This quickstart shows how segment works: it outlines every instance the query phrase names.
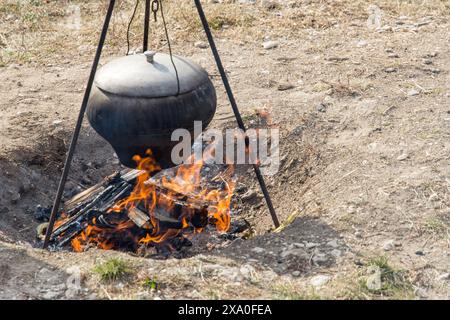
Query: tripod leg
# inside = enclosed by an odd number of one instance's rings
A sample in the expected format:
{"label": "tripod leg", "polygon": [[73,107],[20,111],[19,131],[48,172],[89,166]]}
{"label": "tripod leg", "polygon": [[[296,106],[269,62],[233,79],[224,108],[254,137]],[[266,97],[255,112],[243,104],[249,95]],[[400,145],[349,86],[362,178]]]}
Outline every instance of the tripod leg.
{"label": "tripod leg", "polygon": [[[201,4],[200,0],[194,0],[200,19],[204,29],[211,49],[218,69],[228,97],[236,119],[238,124],[239,128],[245,132],[246,129],[230,86],[216,46],[210,29],[205,15]],[[265,199],[275,227],[277,227],[280,225],[268,191],[263,177],[261,173],[258,165],[254,164],[253,167],[258,181],[262,191]],[[246,144],[249,142],[246,138]]]}
{"label": "tripod leg", "polygon": [[115,0],[110,0],[108,10],[105,19],[99,42],[90,74],[84,96],[80,110],[67,155],[63,170],[50,216],[49,223],[46,233],[43,246],[44,250],[48,246],[51,235],[53,231],[54,225],[59,208],[63,192],[66,182],[77,142],[80,132],[82,123],[89,98],[94,79],[103,47],[108,29],[113,10],[115,4]]}
{"label": "tripod leg", "polygon": [[148,49],[148,39],[149,29],[150,11],[150,1],[152,0],[145,0],[145,10],[144,25],[144,29],[143,48],[143,52],[147,51]]}

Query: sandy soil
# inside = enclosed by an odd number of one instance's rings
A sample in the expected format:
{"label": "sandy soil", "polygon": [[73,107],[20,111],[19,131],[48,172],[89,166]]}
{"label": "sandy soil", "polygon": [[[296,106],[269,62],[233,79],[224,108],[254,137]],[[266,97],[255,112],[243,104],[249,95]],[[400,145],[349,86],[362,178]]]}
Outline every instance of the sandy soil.
{"label": "sandy soil", "polygon": [[[282,220],[297,212],[297,219],[280,233],[270,233],[271,221],[250,170],[242,176],[236,200],[242,210],[238,217],[249,220],[256,233],[252,238],[223,243],[208,250],[195,250],[184,259],[154,260],[112,251],[91,250],[80,254],[69,252],[51,253],[33,248],[36,223],[33,213],[37,204],[47,206],[51,204],[86,82],[106,1],[83,2],[71,1],[71,5],[80,6],[82,21],[80,28],[73,27],[74,13],[57,1],[38,6],[32,2],[19,7],[12,1],[0,4],[0,168],[0,298],[28,299],[84,298],[116,298],[169,299],[174,298],[385,299],[448,299],[450,295],[450,169],[449,151],[450,97],[449,6],[445,1],[431,0],[419,5],[405,1],[378,1],[372,5],[364,1],[251,1],[216,3],[212,1],[205,5],[234,91],[247,123],[256,123],[261,110],[269,110],[272,125],[280,129],[282,166],[279,173],[267,179],[275,206]],[[219,128],[232,125],[232,113],[220,83],[209,49],[197,44],[205,41],[191,5],[172,6],[169,0],[167,8],[174,51],[199,63],[210,73],[218,92],[218,110],[211,126]],[[85,122],[66,191],[66,198],[95,183],[120,167],[112,150]],[[133,1],[122,1],[114,18],[102,64],[122,54],[126,47],[124,32]],[[115,282],[103,283],[93,271],[95,265],[113,257],[123,257],[134,270],[129,277]],[[82,288],[72,295],[67,289],[74,267],[79,268]],[[166,51],[160,20],[152,35],[152,44],[157,50]],[[380,29],[367,24],[375,9],[376,4],[382,12]],[[145,289],[141,281],[148,277],[157,277],[158,291]],[[132,28],[132,45],[139,46],[139,24]],[[381,288],[373,289],[370,281],[381,270]],[[278,42],[276,48],[265,50],[261,44],[269,40]]]}

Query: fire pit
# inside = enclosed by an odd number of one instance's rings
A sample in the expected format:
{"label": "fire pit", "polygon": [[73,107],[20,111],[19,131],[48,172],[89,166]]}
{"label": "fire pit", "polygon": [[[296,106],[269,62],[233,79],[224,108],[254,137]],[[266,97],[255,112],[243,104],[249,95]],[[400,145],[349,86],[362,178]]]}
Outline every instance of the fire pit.
{"label": "fire pit", "polygon": [[[84,191],[65,203],[50,239],[50,247],[54,249],[71,248],[78,253],[92,247],[138,252],[153,246],[159,252],[166,253],[178,250],[185,246],[190,246],[189,238],[196,233],[209,230],[228,231],[230,224],[230,204],[234,189],[234,171],[232,166],[208,163],[208,159],[201,159],[191,164],[186,164],[161,171],[149,149],[146,157],[134,156],[138,169],[128,169],[112,174],[100,183]],[[41,226],[38,232],[44,233],[45,229]],[[43,234],[37,234],[42,238]]]}

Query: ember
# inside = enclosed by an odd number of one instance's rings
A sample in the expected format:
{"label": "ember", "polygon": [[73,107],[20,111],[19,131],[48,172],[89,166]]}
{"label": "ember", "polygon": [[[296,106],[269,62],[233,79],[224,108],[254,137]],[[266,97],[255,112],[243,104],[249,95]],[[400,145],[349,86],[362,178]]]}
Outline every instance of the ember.
{"label": "ember", "polygon": [[[55,248],[62,248],[69,245],[78,253],[92,246],[107,250],[113,249],[137,252],[143,248],[151,246],[163,251],[179,250],[182,246],[190,246],[189,236],[206,230],[213,226],[219,232],[228,231],[230,224],[230,204],[234,188],[234,171],[232,166],[208,164],[207,156],[188,164],[161,171],[149,149],[146,157],[135,156],[134,159],[137,163],[137,169],[114,174],[98,185],[86,190],[66,203],[51,238],[51,245]],[[211,154],[213,149],[211,148],[203,154]]]}

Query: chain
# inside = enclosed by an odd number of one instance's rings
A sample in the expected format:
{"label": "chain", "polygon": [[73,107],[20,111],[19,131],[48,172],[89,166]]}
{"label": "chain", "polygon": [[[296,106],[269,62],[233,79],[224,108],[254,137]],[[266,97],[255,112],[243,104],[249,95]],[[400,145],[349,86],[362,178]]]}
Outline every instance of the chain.
{"label": "chain", "polygon": [[159,9],[160,5],[158,0],[153,0],[151,4],[151,10],[153,14],[154,20],[156,23],[157,19],[157,13]]}

